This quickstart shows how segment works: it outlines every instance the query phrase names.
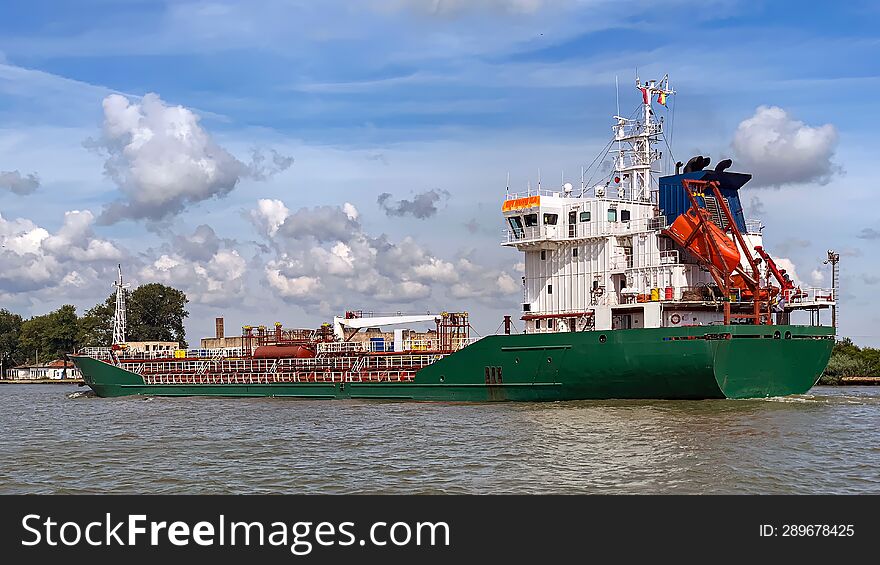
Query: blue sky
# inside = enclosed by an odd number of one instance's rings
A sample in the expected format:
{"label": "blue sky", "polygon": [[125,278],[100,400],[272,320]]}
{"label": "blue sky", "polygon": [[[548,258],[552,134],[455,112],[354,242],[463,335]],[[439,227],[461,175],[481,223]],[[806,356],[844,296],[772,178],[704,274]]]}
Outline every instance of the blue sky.
{"label": "blue sky", "polygon": [[[213,315],[226,315],[227,326],[274,321],[313,325],[344,306],[396,310],[463,308],[473,312],[480,331],[493,331],[503,313],[516,313],[519,302],[517,252],[500,247],[499,205],[508,171],[514,188],[535,183],[539,167],[545,182],[573,181],[607,142],[615,106],[614,79],[619,77],[622,110],[629,111],[639,102],[632,84],[636,68],[643,79],[669,74],[676,90],[672,150],[681,161],[697,153],[753,164],[755,179],[743,195],[751,214],[763,218],[768,250],[791,261],[804,284],[829,283],[820,261],[829,246],[842,252],[841,332],[861,343],[880,344],[880,312],[871,297],[880,289],[876,244],[880,242],[880,218],[875,209],[875,140],[880,10],[875,3],[738,2],[734,1],[420,0],[197,2],[85,1],[6,3],[0,9],[0,171],[4,174],[0,189],[0,236],[9,240],[0,262],[0,303],[21,313],[39,313],[69,301],[87,308],[107,294],[113,266],[120,260],[134,281],[163,280],[184,288],[191,297],[190,340],[211,333]],[[150,151],[134,155],[126,118],[132,111],[158,123],[179,123],[199,141],[181,150],[197,162],[205,155],[219,173],[201,178],[183,163],[176,178],[157,179],[150,167],[181,147],[154,138]],[[430,192],[438,195],[426,217],[391,215],[376,200],[386,192],[393,203]],[[750,147],[776,126],[791,133],[791,143],[813,144],[770,159]],[[149,218],[106,212],[113,202],[151,212]],[[350,235],[334,239],[325,232],[346,225]],[[26,183],[30,173],[39,177],[38,188]]]}

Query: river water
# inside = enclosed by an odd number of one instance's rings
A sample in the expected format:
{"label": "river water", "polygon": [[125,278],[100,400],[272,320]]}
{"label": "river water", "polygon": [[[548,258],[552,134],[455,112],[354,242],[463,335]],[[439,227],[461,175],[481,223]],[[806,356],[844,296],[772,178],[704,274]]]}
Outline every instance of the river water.
{"label": "river water", "polygon": [[0,493],[876,493],[880,493],[880,387],[816,387],[807,395],[764,400],[658,401],[588,401],[553,403],[458,404],[372,401],[136,397],[101,399],[74,385],[1,385],[0,398]]}

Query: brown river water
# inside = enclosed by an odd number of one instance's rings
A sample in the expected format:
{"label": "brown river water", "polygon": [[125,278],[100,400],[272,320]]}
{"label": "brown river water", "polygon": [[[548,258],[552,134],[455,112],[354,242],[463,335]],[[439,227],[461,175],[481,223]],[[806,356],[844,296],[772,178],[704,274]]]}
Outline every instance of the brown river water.
{"label": "brown river water", "polygon": [[880,493],[880,387],[816,387],[807,395],[763,400],[659,401],[588,401],[549,403],[461,404],[372,401],[137,397],[101,399],[74,385],[1,385],[0,394],[0,493],[639,493]]}

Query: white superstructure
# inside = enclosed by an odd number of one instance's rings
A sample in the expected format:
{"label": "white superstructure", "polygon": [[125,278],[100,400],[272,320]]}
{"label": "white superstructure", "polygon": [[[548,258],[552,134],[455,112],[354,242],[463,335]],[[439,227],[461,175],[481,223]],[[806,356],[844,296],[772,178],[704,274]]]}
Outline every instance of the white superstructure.
{"label": "white superstructure", "polygon": [[[540,188],[522,193],[508,193],[503,205],[505,236],[502,244],[524,252],[522,316],[527,333],[661,327],[723,323],[722,298],[710,272],[695,256],[663,233],[675,217],[667,218],[660,208],[657,164],[663,155],[655,146],[663,139],[664,120],[655,116],[653,102],[665,103],[666,97],[674,94],[666,76],[661,81],[635,82],[642,95],[642,103],[631,119],[615,115],[614,137],[606,151],[614,153],[613,170],[598,184],[586,187],[582,178],[580,190],[565,182],[557,191]],[[781,321],[793,308],[814,310],[818,324],[818,310],[834,303],[831,289],[799,289],[784,292],[768,303]],[[760,222],[740,220],[744,229],[739,230],[752,256],[757,257],[754,247],[763,245]],[[701,194],[703,205],[722,228],[728,224],[715,197]],[[714,177],[743,177],[745,183],[751,176],[724,172],[729,161],[717,168]],[[770,286],[770,269],[760,259],[762,286]],[[684,170],[702,171],[709,159],[694,160]],[[736,310],[740,296],[728,297]],[[740,204],[737,196],[726,205]],[[737,244],[746,266],[745,251]]]}

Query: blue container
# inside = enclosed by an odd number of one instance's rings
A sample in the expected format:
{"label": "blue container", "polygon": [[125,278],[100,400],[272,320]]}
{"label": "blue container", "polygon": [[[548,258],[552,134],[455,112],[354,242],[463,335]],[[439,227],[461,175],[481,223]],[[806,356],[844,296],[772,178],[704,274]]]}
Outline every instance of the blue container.
{"label": "blue container", "polygon": [[386,352],[385,345],[385,339],[381,337],[371,337],[370,340],[371,350],[377,352]]}

